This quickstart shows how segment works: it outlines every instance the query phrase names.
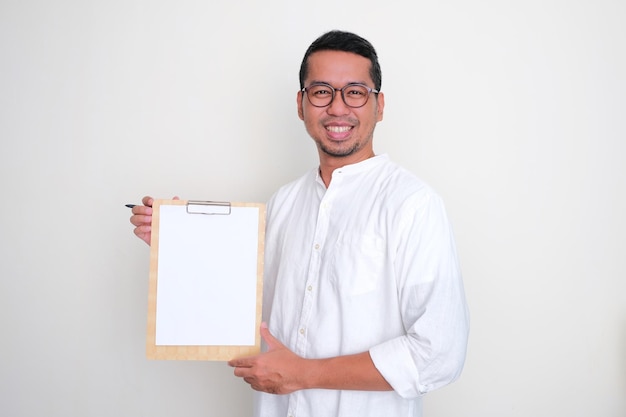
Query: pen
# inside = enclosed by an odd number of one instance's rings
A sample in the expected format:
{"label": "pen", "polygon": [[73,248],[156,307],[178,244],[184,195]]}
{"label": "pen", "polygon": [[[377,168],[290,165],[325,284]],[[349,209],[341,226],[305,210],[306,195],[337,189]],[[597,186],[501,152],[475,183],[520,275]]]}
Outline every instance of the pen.
{"label": "pen", "polygon": [[132,208],[136,206],[136,204],[126,204],[125,207],[129,208],[133,209]]}

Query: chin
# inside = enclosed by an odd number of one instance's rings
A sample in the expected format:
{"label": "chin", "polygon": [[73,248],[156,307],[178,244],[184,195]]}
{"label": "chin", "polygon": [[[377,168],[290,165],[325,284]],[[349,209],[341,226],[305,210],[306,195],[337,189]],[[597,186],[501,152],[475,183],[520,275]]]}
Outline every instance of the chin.
{"label": "chin", "polygon": [[358,151],[358,147],[354,147],[346,149],[332,149],[328,147],[322,146],[321,148],[322,152],[323,152],[328,155],[334,157],[345,157],[350,156],[357,152]]}

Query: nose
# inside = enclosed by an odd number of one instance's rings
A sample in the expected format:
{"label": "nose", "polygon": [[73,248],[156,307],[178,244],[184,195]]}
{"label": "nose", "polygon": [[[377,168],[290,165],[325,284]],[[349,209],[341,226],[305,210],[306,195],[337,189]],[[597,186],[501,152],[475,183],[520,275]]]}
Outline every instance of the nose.
{"label": "nose", "polygon": [[341,90],[335,90],[334,96],[331,102],[327,108],[327,113],[334,115],[344,115],[350,113],[350,108],[346,105],[343,99],[342,92]]}

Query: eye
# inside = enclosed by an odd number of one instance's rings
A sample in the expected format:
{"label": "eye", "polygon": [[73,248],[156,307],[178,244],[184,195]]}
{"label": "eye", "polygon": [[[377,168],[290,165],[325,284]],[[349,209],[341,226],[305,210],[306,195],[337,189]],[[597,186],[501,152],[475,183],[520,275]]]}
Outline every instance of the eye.
{"label": "eye", "polygon": [[323,97],[332,95],[332,91],[327,87],[321,86],[315,86],[310,88],[310,93],[317,97]]}
{"label": "eye", "polygon": [[346,96],[350,96],[355,98],[362,97],[366,95],[367,95],[367,89],[362,86],[350,86],[350,87],[346,89],[345,94]]}

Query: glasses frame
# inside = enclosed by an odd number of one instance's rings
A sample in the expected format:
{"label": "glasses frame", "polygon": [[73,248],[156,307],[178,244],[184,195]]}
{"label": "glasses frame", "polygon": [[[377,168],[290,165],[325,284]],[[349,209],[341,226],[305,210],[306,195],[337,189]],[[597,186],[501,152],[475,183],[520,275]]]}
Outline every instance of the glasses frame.
{"label": "glasses frame", "polygon": [[[366,105],[369,100],[371,93],[377,94],[381,91],[368,87],[367,85],[360,83],[349,83],[341,88],[334,88],[331,84],[321,82],[317,82],[312,84],[307,87],[302,88],[301,90],[306,96],[308,100],[311,105],[318,108],[322,108],[330,106],[334,101],[336,96],[336,92],[339,91],[343,102],[347,107],[354,108],[360,108]],[[324,105],[317,105],[312,102],[309,96],[308,92],[310,88],[315,86],[324,86],[329,88],[332,92],[331,99],[328,104]],[[345,88],[356,86],[362,87],[366,89],[368,93],[365,100],[363,104],[358,106],[354,106],[347,103],[344,93]]]}

